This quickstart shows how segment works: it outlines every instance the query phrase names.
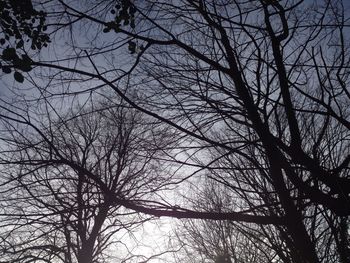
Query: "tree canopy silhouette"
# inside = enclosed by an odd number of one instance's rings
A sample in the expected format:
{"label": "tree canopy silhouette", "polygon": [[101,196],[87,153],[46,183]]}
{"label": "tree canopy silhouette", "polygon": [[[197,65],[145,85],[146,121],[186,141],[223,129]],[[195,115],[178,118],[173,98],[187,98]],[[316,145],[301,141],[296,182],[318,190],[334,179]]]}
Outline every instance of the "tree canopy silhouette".
{"label": "tree canopy silhouette", "polygon": [[[180,137],[177,150],[161,159],[165,162],[181,168],[178,177],[170,184],[180,186],[204,177],[222,184],[234,202],[233,206],[222,210],[193,208],[162,198],[152,201],[125,199],[102,187],[113,203],[141,213],[182,218],[225,220],[276,226],[293,257],[289,262],[321,262],[326,260],[323,249],[333,246],[339,259],[345,262],[350,258],[348,233],[344,227],[350,214],[350,205],[349,88],[349,8],[344,1],[265,1],[207,0],[139,1],[124,0],[116,1],[83,1],[75,2],[59,0],[41,3],[50,35],[52,52],[47,54],[44,48],[39,54],[30,56],[28,47],[23,47],[23,56],[18,58],[15,45],[3,48],[2,60],[6,61],[5,74],[13,68],[29,73],[13,75],[18,82],[29,83],[40,95],[36,98],[48,100],[54,111],[58,99],[72,102],[111,90],[131,107],[165,126]],[[16,123],[24,122],[13,115],[14,110],[9,103],[2,106],[1,117]],[[97,174],[85,172],[84,176],[99,184]],[[24,70],[15,65],[17,59],[26,61]],[[327,239],[332,244],[319,249],[321,241]]]}

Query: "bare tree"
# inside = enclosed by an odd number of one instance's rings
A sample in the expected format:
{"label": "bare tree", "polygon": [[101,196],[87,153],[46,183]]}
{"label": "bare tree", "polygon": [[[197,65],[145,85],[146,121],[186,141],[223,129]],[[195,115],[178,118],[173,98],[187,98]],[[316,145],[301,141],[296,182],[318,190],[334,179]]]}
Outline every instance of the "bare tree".
{"label": "bare tree", "polygon": [[[176,262],[226,262],[239,263],[248,262],[252,263],[257,262],[279,262],[278,254],[283,252],[283,246],[279,247],[277,252],[273,250],[277,248],[270,244],[263,233],[259,233],[259,229],[256,225],[252,224],[241,225],[231,221],[222,221],[200,220],[186,220],[179,223],[176,232],[176,237],[178,245],[182,248],[183,253],[175,253]],[[232,209],[235,205],[226,188],[220,183],[207,180],[204,184],[203,190],[190,200],[194,207],[200,207],[202,210],[223,212]],[[267,233],[275,233],[279,231],[275,229]]]}
{"label": "bare tree", "polygon": [[[141,216],[114,203],[108,192],[125,200],[149,198],[169,183],[169,177],[163,176],[158,167],[157,156],[164,151],[165,144],[171,145],[165,137],[165,130],[160,127],[156,127],[154,122],[115,99],[113,101],[104,99],[68,111],[64,117],[54,118],[47,111],[40,122],[29,117],[21,117],[19,112],[7,111],[7,116],[3,120],[2,143],[5,150],[1,153],[1,161],[3,169],[1,199],[2,208],[1,217],[1,262],[85,262],[105,262],[110,257],[125,257],[134,260],[133,255],[123,248],[123,240],[118,238],[123,234],[134,231],[151,217]],[[118,256],[108,252],[112,247],[121,249]]]}

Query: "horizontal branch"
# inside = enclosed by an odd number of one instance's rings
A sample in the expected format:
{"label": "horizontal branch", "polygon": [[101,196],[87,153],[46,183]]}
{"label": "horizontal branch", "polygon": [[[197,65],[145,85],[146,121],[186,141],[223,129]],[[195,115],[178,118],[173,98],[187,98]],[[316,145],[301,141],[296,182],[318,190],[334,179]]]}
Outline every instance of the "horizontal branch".
{"label": "horizontal branch", "polygon": [[151,215],[158,217],[170,217],[180,219],[197,219],[220,220],[224,220],[237,222],[256,223],[254,224],[267,225],[271,224],[274,225],[284,225],[286,220],[282,217],[272,216],[266,216],[254,215],[246,214],[238,212],[206,212],[196,211],[179,208],[174,207],[158,208],[152,208],[138,205],[128,200],[118,199],[114,201],[124,207],[144,214]]}

